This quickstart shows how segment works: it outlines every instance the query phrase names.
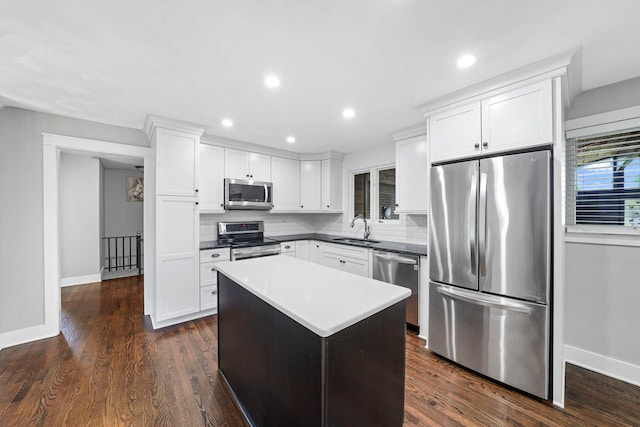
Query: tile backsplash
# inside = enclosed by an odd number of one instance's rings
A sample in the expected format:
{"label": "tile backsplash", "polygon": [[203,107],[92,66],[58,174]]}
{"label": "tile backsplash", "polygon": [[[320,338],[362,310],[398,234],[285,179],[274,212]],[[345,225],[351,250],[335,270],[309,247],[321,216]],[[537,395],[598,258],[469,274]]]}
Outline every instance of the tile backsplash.
{"label": "tile backsplash", "polygon": [[[344,214],[280,214],[263,211],[242,211],[238,210],[221,214],[200,214],[200,241],[217,240],[217,223],[223,221],[240,221],[259,220],[264,221],[266,236],[273,236],[294,234],[319,233],[361,238],[363,235],[364,225],[363,221],[358,221],[353,228],[349,228],[350,218],[346,218]],[[419,244],[426,245],[428,240],[427,215],[401,215],[399,222],[395,223],[371,223],[371,239]]]}

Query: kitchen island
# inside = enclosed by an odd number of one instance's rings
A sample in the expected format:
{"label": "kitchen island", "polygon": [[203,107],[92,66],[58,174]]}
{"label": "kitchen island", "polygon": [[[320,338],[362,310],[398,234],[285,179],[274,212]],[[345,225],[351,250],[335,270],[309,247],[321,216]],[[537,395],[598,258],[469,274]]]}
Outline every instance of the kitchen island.
{"label": "kitchen island", "polygon": [[401,426],[404,417],[405,325],[405,299],[411,294],[407,289],[285,256],[275,256],[231,262],[221,262],[218,266],[218,353],[219,371],[227,382],[249,423],[258,426],[281,425],[319,426],[364,425]]}

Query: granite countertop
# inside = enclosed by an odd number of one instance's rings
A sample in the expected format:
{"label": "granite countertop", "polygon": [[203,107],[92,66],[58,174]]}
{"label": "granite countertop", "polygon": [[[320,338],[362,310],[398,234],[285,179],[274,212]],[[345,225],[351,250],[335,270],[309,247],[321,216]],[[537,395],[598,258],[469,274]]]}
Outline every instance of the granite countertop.
{"label": "granite countertop", "polygon": [[199,249],[202,250],[212,249],[225,248],[229,248],[231,244],[225,243],[218,243],[217,239],[212,241],[201,241],[200,244]]}
{"label": "granite countertop", "polygon": [[378,250],[382,250],[405,254],[409,254],[423,256],[427,256],[428,248],[426,245],[411,244],[407,243],[384,241],[379,241],[379,243],[369,243],[365,245],[361,244],[336,241],[336,239],[343,239],[345,236],[332,235],[313,233],[301,234],[278,236],[267,236],[270,238],[282,242],[286,241],[307,240],[316,240],[329,243],[344,244],[352,246],[372,248]]}
{"label": "granite countertop", "polygon": [[[300,234],[276,236],[265,236],[268,238],[279,242],[305,240],[315,240],[329,243],[349,245],[350,246],[363,247],[399,253],[404,254],[408,254],[422,256],[427,256],[427,245],[421,245],[397,242],[383,241],[378,241],[378,243],[369,243],[365,244],[336,241],[336,239],[343,239],[348,237],[343,236],[313,233],[307,233],[305,234]],[[228,243],[219,243],[215,241],[204,241],[200,242],[200,250],[223,248],[231,247]]]}
{"label": "granite countertop", "polygon": [[412,293],[409,289],[324,266],[284,256],[254,258],[237,261],[223,261],[216,264],[217,270],[253,294],[321,337],[328,337],[409,297]]}

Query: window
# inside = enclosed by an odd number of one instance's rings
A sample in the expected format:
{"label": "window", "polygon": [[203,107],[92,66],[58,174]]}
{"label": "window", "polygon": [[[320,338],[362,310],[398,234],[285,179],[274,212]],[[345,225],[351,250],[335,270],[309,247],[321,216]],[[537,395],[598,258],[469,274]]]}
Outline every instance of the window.
{"label": "window", "polygon": [[371,172],[365,172],[354,175],[354,216],[361,215],[367,219],[371,218],[370,212],[371,192]]}
{"label": "window", "polygon": [[386,166],[359,172],[353,174],[353,193],[352,198],[354,215],[362,215],[366,218],[371,220],[380,222],[399,219],[399,215],[395,213],[396,196],[395,177],[395,167]]}
{"label": "window", "polygon": [[396,177],[395,168],[390,168],[388,169],[382,169],[378,170],[378,186],[377,190],[378,197],[377,201],[378,213],[378,219],[383,220],[395,220],[399,219],[399,215],[395,213],[396,199]]}
{"label": "window", "polygon": [[640,128],[593,136],[584,136],[567,139],[567,224],[612,225],[634,227],[640,227]]}

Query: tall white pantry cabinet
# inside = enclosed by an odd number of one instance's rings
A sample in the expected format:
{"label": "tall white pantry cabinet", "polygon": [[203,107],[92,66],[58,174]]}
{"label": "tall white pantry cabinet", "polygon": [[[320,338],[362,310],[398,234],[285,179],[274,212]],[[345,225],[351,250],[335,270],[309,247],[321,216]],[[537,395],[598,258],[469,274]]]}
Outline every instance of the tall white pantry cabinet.
{"label": "tall white pantry cabinet", "polygon": [[197,126],[162,118],[149,117],[146,128],[156,155],[156,165],[155,169],[156,185],[155,198],[156,210],[156,237],[155,300],[151,312],[151,316],[154,328],[161,327],[198,316],[200,309],[200,293],[198,277],[199,261],[199,214],[198,203],[200,138],[204,129]]}

